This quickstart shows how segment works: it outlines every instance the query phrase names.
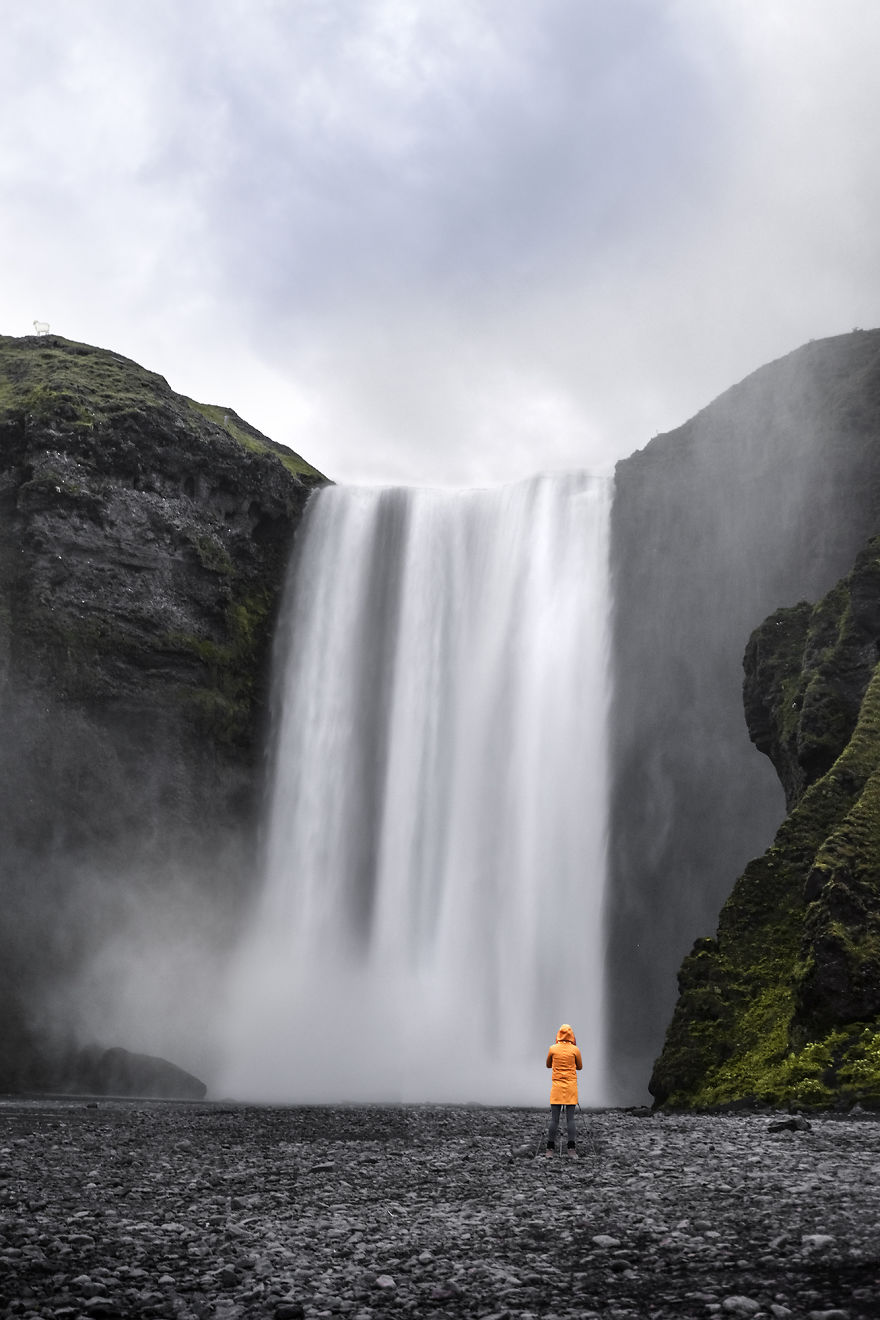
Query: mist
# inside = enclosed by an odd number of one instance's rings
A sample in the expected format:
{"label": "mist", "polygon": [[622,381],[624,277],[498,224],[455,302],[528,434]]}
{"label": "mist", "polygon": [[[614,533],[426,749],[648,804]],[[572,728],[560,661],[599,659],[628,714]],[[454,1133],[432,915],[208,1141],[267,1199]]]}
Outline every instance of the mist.
{"label": "mist", "polygon": [[[123,863],[113,874],[68,876],[69,891],[62,911],[54,910],[51,920],[69,934],[87,917],[81,958],[62,983],[51,981],[32,1006],[32,1024],[60,1042],[79,1046],[122,1047],[130,1051],[164,1058],[200,1078],[210,1089],[218,1067],[217,1005],[224,989],[227,966],[238,935],[236,916],[240,906],[228,892],[225,906],[214,869],[209,887],[204,874],[181,874],[173,862],[164,868],[148,861]],[[227,887],[244,888],[243,876],[231,874],[226,877]]]}
{"label": "mist", "polygon": [[121,719],[76,709],[44,693],[39,699],[6,677],[2,705],[4,737],[0,754],[0,803],[6,827],[0,872],[4,918],[0,931],[0,999],[3,1005],[3,1085],[8,1089],[63,1089],[77,1085],[80,1050],[115,1047],[164,1057],[209,1082],[217,1065],[216,1004],[253,878],[254,841],[248,824],[227,807],[226,822],[216,822],[217,767],[193,765],[171,723],[153,711],[149,737],[128,712]]}

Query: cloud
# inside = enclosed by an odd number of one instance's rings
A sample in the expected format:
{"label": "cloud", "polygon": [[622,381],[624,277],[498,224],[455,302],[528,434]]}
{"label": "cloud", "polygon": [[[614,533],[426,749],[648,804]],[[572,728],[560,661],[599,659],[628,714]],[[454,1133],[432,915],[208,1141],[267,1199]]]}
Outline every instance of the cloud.
{"label": "cloud", "polygon": [[0,266],[8,332],[24,332],[36,316],[63,333],[116,348],[167,374],[175,388],[232,406],[339,480],[481,482],[524,476],[543,467],[602,467],[687,416],[749,370],[808,339],[876,322],[879,95],[872,62],[880,21],[873,0],[770,0],[758,8],[711,0],[510,0],[505,1],[335,0],[288,5],[271,0],[154,0],[150,6],[120,6],[111,0],[33,0],[24,8],[3,2],[9,73],[0,96]]}

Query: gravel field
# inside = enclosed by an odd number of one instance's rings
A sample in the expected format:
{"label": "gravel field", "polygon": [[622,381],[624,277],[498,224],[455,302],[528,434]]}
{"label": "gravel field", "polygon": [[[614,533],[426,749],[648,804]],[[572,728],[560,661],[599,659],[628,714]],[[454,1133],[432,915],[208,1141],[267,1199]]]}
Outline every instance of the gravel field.
{"label": "gravel field", "polygon": [[3,1316],[64,1318],[129,1316],[274,1318],[430,1316],[637,1317],[880,1317],[880,1123],[869,1117],[811,1118],[809,1127],[773,1131],[786,1115],[646,1116],[611,1110],[579,1118],[580,1159],[544,1155],[545,1110],[449,1107],[273,1108],[79,1100],[0,1101],[0,1304]]}

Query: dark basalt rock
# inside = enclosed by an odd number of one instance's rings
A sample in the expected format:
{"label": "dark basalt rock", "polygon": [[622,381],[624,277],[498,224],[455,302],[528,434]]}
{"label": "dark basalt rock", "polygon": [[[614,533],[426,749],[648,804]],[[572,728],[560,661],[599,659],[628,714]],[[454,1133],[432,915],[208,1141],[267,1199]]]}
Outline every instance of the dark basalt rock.
{"label": "dark basalt rock", "polygon": [[7,1103],[0,1114],[0,1261],[9,1316],[242,1317],[381,1316],[385,1320],[424,1315],[463,1320],[478,1316],[686,1320],[708,1316],[877,1317],[876,1165],[880,1152],[880,1128],[872,1118],[826,1118],[774,1132],[766,1114],[687,1115],[641,1118],[613,1111],[587,1115],[578,1159],[543,1157],[544,1111],[384,1106],[216,1109],[207,1104],[113,1101],[97,1104]]}
{"label": "dark basalt rock", "polygon": [[816,608],[804,602],[791,609],[776,611],[751,637],[745,655],[744,704],[749,733],[756,746],[770,758],[785,789],[787,809],[792,810],[807,787],[826,773],[844,750],[854,730],[864,696],[877,661],[880,632],[880,576],[873,543],[858,557],[852,576],[828,594]]}
{"label": "dark basalt rock", "polygon": [[325,479],[298,456],[267,439],[230,410],[200,405],[172,391],[162,378],[111,352],[48,336],[0,340],[0,810],[0,1090],[41,1083],[69,1032],[65,988],[121,926],[164,905],[186,915],[209,910],[219,944],[234,926],[254,844],[254,807],[260,795],[271,635],[292,541],[310,491]]}
{"label": "dark basalt rock", "polygon": [[102,1096],[200,1100],[205,1098],[207,1086],[191,1074],[162,1058],[141,1054],[135,1054],[117,1046],[105,1050],[84,1050],[78,1055],[70,1081],[71,1089]]}
{"label": "dark basalt rock", "polygon": [[748,866],[722,909],[716,940],[699,940],[679,971],[679,998],[650,1087],[659,1104],[713,1106],[749,1093],[768,1101],[818,1105],[875,1103],[880,1095],[880,668],[880,540],[877,536],[859,555],[852,573],[814,607],[804,604],[775,613],[752,635],[745,655],[745,703],[752,739],[774,760],[791,808],[769,851]]}
{"label": "dark basalt rock", "polygon": [[[743,726],[741,657],[755,625],[782,606],[788,609],[758,632],[754,676],[745,692],[751,736],[774,760],[790,806],[826,772],[852,731],[870,665],[871,611],[877,608],[873,582],[854,585],[851,606],[868,649],[847,642],[847,662],[824,666],[821,653],[836,637],[832,600],[828,623],[797,602],[821,600],[852,567],[857,554],[880,526],[880,330],[869,330],[813,342],[750,375],[677,430],[657,437],[617,466],[612,525],[614,691],[610,743],[612,789],[609,841],[610,1059],[616,1082],[613,1098],[626,1104],[636,1097],[660,1048],[675,1001],[675,973],[693,940],[713,929],[736,876],[768,846],[785,815],[786,803],[770,764],[754,754]],[[810,666],[810,683],[801,691],[787,664],[787,650]],[[781,704],[781,683],[800,707]]]}

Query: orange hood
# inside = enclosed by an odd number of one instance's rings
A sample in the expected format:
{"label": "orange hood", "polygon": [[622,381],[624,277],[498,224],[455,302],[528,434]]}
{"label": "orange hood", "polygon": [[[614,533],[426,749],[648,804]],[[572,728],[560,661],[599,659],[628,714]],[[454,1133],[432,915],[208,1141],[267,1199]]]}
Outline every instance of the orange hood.
{"label": "orange hood", "polygon": [[556,1039],[557,1043],[565,1041],[570,1043],[576,1046],[576,1040],[574,1032],[572,1028],[569,1024],[562,1024],[557,1033]]}

